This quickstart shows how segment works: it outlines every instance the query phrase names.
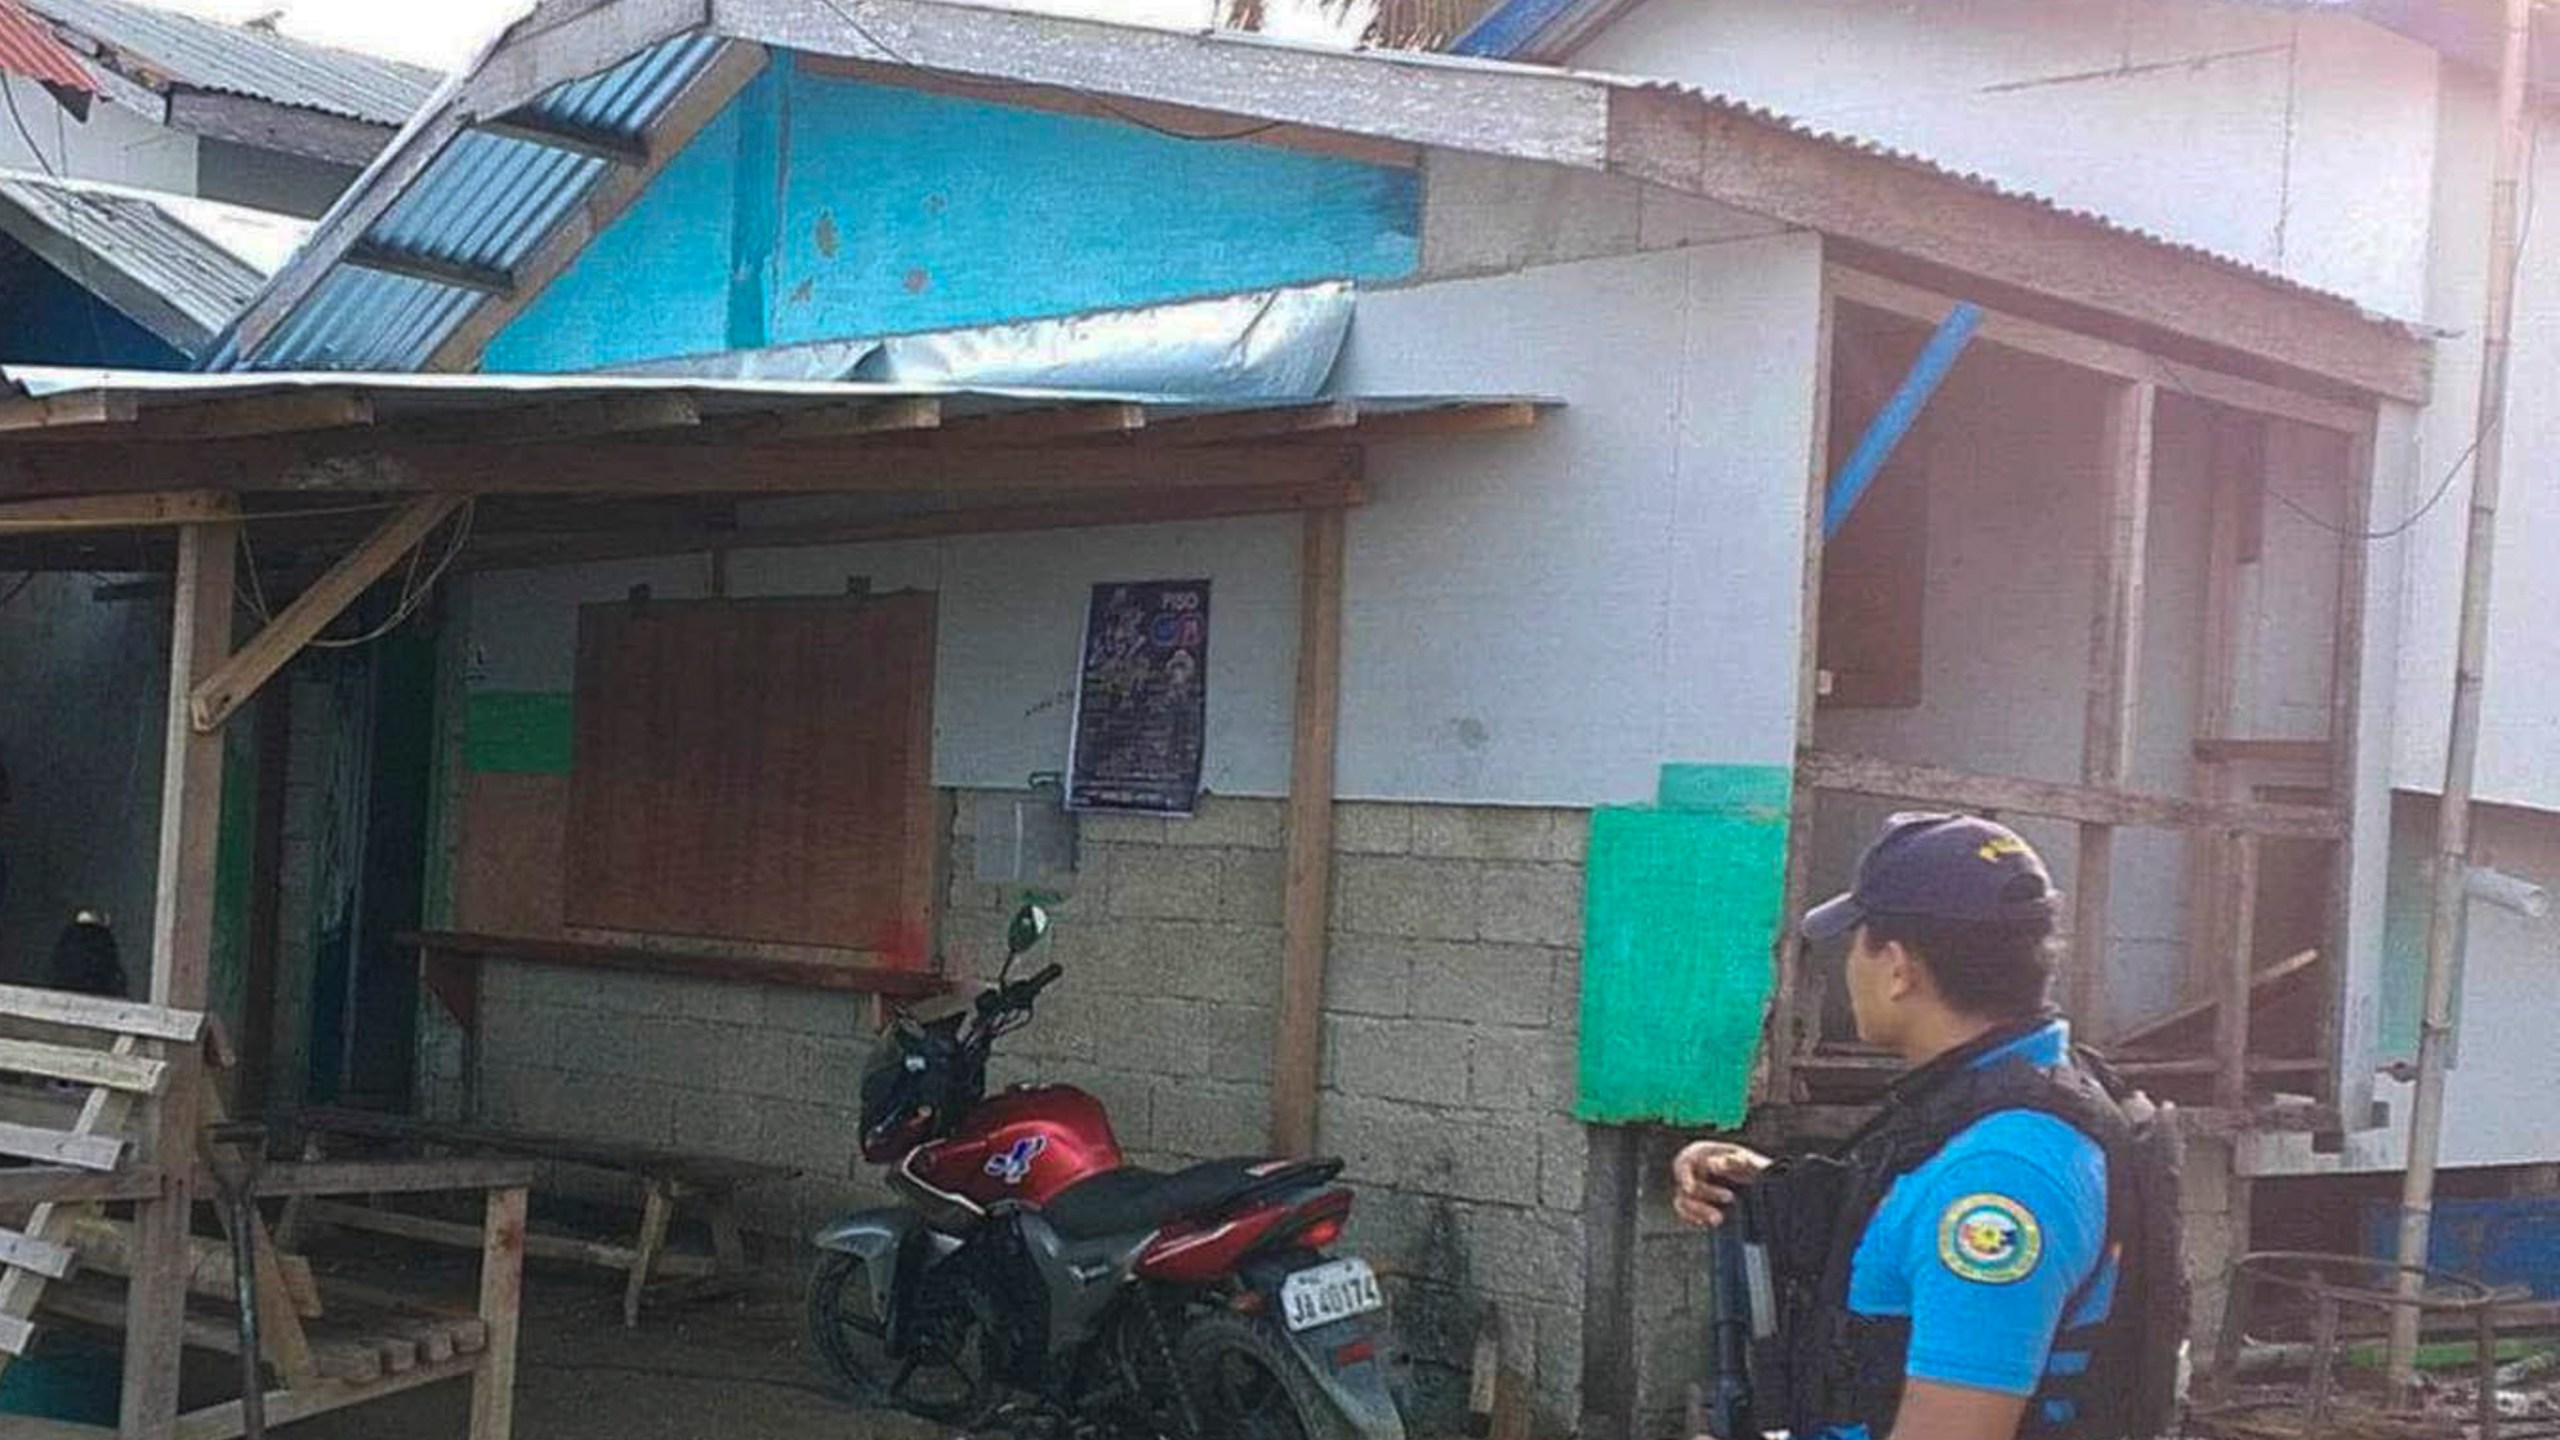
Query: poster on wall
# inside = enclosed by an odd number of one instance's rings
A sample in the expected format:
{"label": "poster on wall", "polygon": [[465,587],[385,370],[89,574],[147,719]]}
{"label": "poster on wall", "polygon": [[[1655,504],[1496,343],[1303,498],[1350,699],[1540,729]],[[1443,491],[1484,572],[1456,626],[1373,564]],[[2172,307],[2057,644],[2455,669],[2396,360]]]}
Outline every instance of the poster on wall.
{"label": "poster on wall", "polygon": [[1093,587],[1082,649],[1069,763],[1069,808],[1081,811],[1128,811],[1172,815],[1191,815],[1200,792],[1204,764],[1210,584],[1208,580],[1103,583]]}

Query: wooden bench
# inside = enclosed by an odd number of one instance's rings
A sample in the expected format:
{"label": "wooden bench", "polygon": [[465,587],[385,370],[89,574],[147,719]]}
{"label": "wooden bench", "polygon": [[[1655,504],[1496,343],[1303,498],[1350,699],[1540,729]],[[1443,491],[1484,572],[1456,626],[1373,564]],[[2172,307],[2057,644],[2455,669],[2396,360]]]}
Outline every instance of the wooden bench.
{"label": "wooden bench", "polygon": [[[39,1315],[126,1333],[135,1308],[130,1275],[153,1270],[151,1249],[134,1224],[108,1215],[105,1203],[163,1198],[169,1177],[157,1165],[133,1162],[132,1138],[152,1133],[160,1104],[191,1070],[207,1023],[200,1013],[0,985],[0,1142],[0,1154],[45,1163],[0,1171],[0,1211],[18,1224],[0,1237],[0,1366],[32,1344]],[[260,1325],[260,1394],[269,1423],[282,1424],[449,1379],[472,1380],[472,1440],[508,1440],[511,1430],[524,1216],[531,1164],[483,1162],[266,1166],[255,1191],[262,1198],[462,1189],[487,1192],[478,1308],[454,1313],[379,1292],[328,1299],[298,1257],[280,1252],[253,1211],[254,1289]],[[182,1292],[173,1344],[241,1355],[236,1263],[229,1243],[193,1234],[190,1222],[166,1282]],[[237,1399],[178,1416],[174,1434],[185,1440],[226,1440],[245,1431],[245,1400]],[[0,1434],[41,1434],[51,1440],[104,1440],[116,1430],[11,1417],[0,1421]],[[202,1169],[190,1177],[200,1201],[220,1194],[214,1174]],[[214,1120],[223,1109],[208,1085],[189,1096]]]}
{"label": "wooden bench", "polygon": [[[788,1181],[800,1173],[786,1168],[643,1146],[484,1126],[445,1124],[374,1112],[323,1108],[301,1111],[296,1122],[314,1141],[306,1155],[318,1155],[332,1137],[442,1152],[522,1157],[626,1175],[640,1184],[643,1201],[637,1232],[627,1246],[543,1232],[525,1236],[525,1253],[533,1258],[584,1264],[623,1273],[625,1326],[637,1326],[646,1288],[656,1279],[734,1284],[748,1272],[735,1195],[747,1186]],[[319,1223],[444,1245],[475,1247],[480,1241],[471,1227],[401,1210],[316,1200],[296,1208],[294,1223]],[[669,1248],[669,1231],[681,1207],[690,1201],[708,1224],[712,1246],[707,1256]]]}

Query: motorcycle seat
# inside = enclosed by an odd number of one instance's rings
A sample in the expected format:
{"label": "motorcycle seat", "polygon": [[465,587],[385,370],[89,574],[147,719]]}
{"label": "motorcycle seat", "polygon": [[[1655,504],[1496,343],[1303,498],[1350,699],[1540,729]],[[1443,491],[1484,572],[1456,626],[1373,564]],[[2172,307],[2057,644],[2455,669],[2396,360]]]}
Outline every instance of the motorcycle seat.
{"label": "motorcycle seat", "polygon": [[1202,1163],[1171,1174],[1130,1166],[1092,1176],[1059,1193],[1042,1209],[1047,1222],[1065,1238],[1078,1240],[1150,1233],[1181,1220],[1211,1219],[1248,1208],[1290,1191],[1330,1183],[1344,1167],[1340,1160],[1292,1161],[1229,1159]]}

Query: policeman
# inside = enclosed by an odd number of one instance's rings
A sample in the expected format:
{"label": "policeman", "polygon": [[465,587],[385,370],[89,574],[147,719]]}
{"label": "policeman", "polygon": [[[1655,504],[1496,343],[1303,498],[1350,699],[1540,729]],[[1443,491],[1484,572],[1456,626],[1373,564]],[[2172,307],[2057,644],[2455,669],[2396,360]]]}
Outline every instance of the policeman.
{"label": "policeman", "polygon": [[1703,1140],[1674,1161],[1675,1211],[1689,1224],[1720,1225],[1740,1205],[1753,1237],[1766,1245],[1778,1288],[1780,1333],[1761,1383],[1761,1421],[1827,1440],[2117,1440],[2165,1417],[2134,1414],[2160,1362],[2124,1311],[2131,1263],[2151,1253],[2127,1176],[2151,1165],[2154,1111],[2137,1096],[2142,1134],[2088,1057],[2075,1058],[2066,1025],[2048,1005],[2058,897],[2042,859],[2014,831],[1977,817],[1897,815],[1861,860],[1853,890],[1808,912],[1800,928],[1813,943],[1848,938],[1846,985],[1860,1038],[1909,1062],[1878,1117],[1837,1154],[1778,1163],[1739,1145]]}

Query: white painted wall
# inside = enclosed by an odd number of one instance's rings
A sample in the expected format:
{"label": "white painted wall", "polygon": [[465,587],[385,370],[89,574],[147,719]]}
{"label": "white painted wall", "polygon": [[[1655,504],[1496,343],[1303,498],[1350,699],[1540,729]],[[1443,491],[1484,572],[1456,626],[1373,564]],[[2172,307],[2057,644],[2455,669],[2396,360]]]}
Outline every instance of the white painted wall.
{"label": "white painted wall", "polygon": [[2354,298],[2383,313],[2413,317],[2423,312],[2438,63],[2430,50],[2363,22],[2232,3],[2090,0],[1652,0],[1603,33],[1574,58],[1577,65],[1679,80],[2084,208]]}
{"label": "white painted wall", "polygon": [[[1809,451],[1819,260],[1810,236],[1783,236],[1641,257],[1583,262],[1365,296],[1340,381],[1352,393],[1535,392],[1568,402],[1536,432],[1381,446],[1372,460],[1373,501],[1350,518],[1340,789],[1351,798],[1574,805],[1648,798],[1662,762],[1786,764],[1792,745],[1801,500]],[[855,574],[879,589],[931,588],[941,596],[934,777],[942,786],[1003,787],[1063,765],[1088,587],[1110,579],[1213,578],[1208,786],[1222,794],[1284,794],[1295,650],[1298,523],[1282,518],[738,554],[731,566],[733,594],[841,593]],[[473,682],[481,688],[562,691],[572,688],[576,606],[649,582],[663,599],[701,594],[705,568],[697,560],[484,575],[472,580]],[[824,507],[795,501],[758,521]]]}
{"label": "white painted wall", "polygon": [[19,77],[4,77],[9,105],[0,105],[0,168],[102,181],[189,195],[197,191],[197,143],[194,137],[152,123],[124,107],[102,99],[93,100],[86,123],[70,116],[41,86]]}

